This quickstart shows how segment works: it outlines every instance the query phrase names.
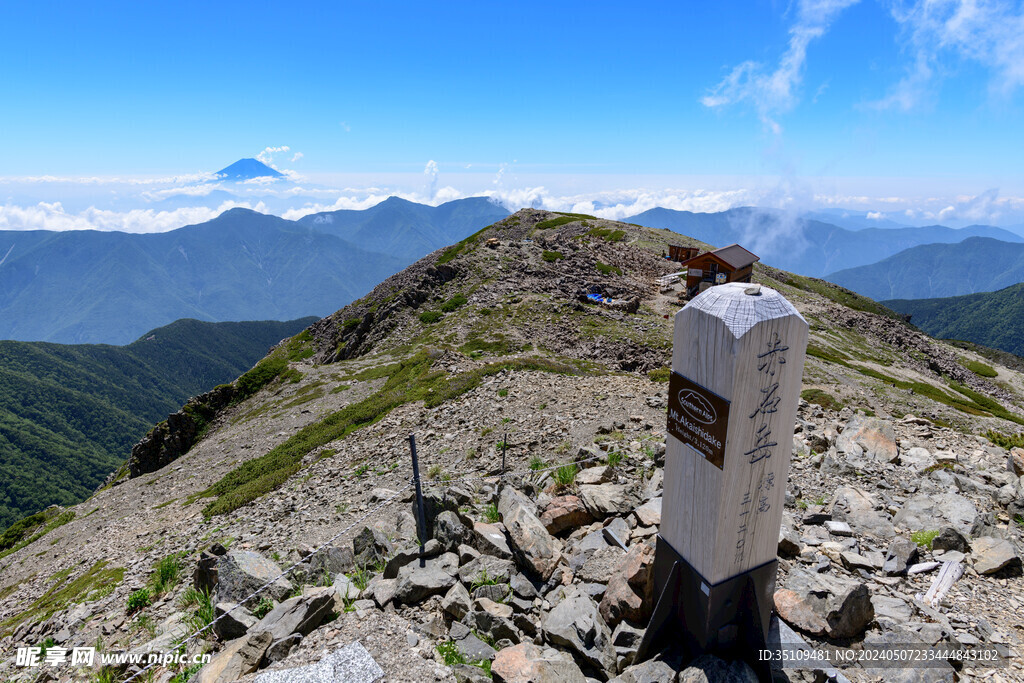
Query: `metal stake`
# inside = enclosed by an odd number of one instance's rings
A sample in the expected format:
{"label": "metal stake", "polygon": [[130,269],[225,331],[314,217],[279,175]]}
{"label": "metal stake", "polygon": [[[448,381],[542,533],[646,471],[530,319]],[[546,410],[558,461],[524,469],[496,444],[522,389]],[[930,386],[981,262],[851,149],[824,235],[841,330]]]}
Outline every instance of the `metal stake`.
{"label": "metal stake", "polygon": [[425,566],[425,556],[426,524],[418,461],[414,434],[410,434],[409,439],[411,453],[417,505],[417,530],[419,543],[420,547],[419,552],[419,559],[421,568]]}

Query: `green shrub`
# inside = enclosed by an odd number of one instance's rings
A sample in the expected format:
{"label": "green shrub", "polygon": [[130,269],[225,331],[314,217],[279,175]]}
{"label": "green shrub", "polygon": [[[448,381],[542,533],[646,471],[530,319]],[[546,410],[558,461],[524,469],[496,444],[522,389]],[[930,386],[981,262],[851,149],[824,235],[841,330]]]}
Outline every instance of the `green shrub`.
{"label": "green shrub", "polygon": [[503,388],[498,390],[497,395],[500,397],[507,397],[509,392],[508,388]]}
{"label": "green shrub", "polygon": [[537,223],[535,227],[539,230],[544,230],[551,229],[580,220],[576,217],[572,216],[562,216],[555,218],[546,220]]}
{"label": "green shrub", "polygon": [[445,302],[439,307],[442,312],[452,312],[465,305],[468,301],[467,297],[461,294],[457,294]]}
{"label": "green shrub", "polygon": [[154,595],[159,596],[164,594],[172,589],[177,585],[180,575],[181,567],[177,556],[172,555],[162,558],[157,564],[155,570],[151,577],[151,583]]}
{"label": "green shrub", "polygon": [[620,242],[625,240],[626,236],[626,232],[620,229],[600,228],[595,227],[588,231],[588,236],[597,237],[609,242]]}
{"label": "green shrub", "polygon": [[607,464],[608,465],[613,467],[619,465],[622,461],[624,457],[622,451],[614,451],[609,453],[606,460]]}
{"label": "green shrub", "polygon": [[425,311],[419,315],[419,320],[425,324],[432,324],[436,323],[442,319],[443,315],[440,311]]}
{"label": "green shrub", "polygon": [[647,374],[652,381],[661,382],[668,382],[671,376],[671,369],[664,365],[663,367],[649,371]]}
{"label": "green shrub", "polygon": [[543,250],[542,257],[545,262],[555,262],[559,260],[564,259],[564,255],[558,251],[553,251]]}
{"label": "green shrub", "polygon": [[921,530],[923,531],[918,531],[911,534],[911,540],[921,547],[926,548],[930,548],[933,540],[939,535],[940,531],[938,530]]}
{"label": "green shrub", "polygon": [[[194,632],[199,631],[207,627],[214,621],[215,615],[215,610],[213,602],[209,594],[202,591],[197,591],[197,595],[195,609],[186,616],[183,620],[190,630]],[[214,635],[212,629],[210,629],[204,632],[203,636],[208,639],[212,639]]]}
{"label": "green shrub", "polygon": [[962,359],[961,360],[962,365],[974,373],[982,377],[993,378],[998,375],[997,371],[992,367],[984,363],[977,361]]}
{"label": "green shrub", "polygon": [[233,402],[237,403],[255,394],[262,388],[267,385],[283,373],[288,367],[288,362],[284,357],[274,356],[263,359],[254,367],[242,375],[235,384],[236,392]]}
{"label": "green shrub", "polygon": [[619,267],[606,264],[599,261],[595,263],[597,270],[604,275],[614,274],[620,275],[623,273]]}
{"label": "green shrub", "polygon": [[830,394],[822,390],[813,388],[802,391],[800,395],[803,399],[809,403],[815,404],[829,410],[838,411],[844,407],[844,404]]}
{"label": "green shrub", "polygon": [[1015,434],[1008,435],[994,430],[989,430],[982,435],[995,445],[999,446],[1008,450],[1012,448],[1024,448],[1024,432]]}
{"label": "green shrub", "polygon": [[24,518],[16,522],[8,528],[0,538],[0,550],[4,550],[12,547],[20,541],[28,530],[42,525],[46,520],[46,515],[41,512]]}
{"label": "green shrub", "polygon": [[556,486],[560,491],[569,487],[574,483],[578,471],[578,467],[575,463],[571,463],[554,470],[554,478]]}
{"label": "green shrub", "polygon": [[458,649],[454,641],[446,641],[436,646],[436,650],[441,656],[445,664],[450,667],[466,663],[465,657]]}
{"label": "green shrub", "polygon": [[530,470],[536,471],[544,468],[545,464],[544,460],[539,456],[533,455],[530,460],[528,466]]}
{"label": "green shrub", "polygon": [[152,601],[148,588],[143,588],[134,592],[129,596],[127,604],[127,610],[130,615],[151,605]]}
{"label": "green shrub", "polygon": [[252,614],[258,619],[262,619],[274,609],[274,603],[272,599],[268,597],[262,597],[255,607],[252,610]]}
{"label": "green shrub", "polygon": [[484,517],[487,522],[493,524],[500,521],[500,515],[496,503],[491,503],[484,507]]}

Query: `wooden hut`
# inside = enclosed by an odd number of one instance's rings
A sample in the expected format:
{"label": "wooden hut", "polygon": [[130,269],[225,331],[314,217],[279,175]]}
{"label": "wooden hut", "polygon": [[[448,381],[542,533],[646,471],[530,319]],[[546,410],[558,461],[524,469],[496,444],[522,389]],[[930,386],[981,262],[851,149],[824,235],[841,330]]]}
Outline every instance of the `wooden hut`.
{"label": "wooden hut", "polygon": [[695,247],[691,247],[676,245],[669,245],[668,250],[668,259],[680,263],[688,260],[694,257],[699,253],[699,249]]}
{"label": "wooden hut", "polygon": [[753,264],[760,258],[736,243],[719,249],[694,256],[681,264],[687,267],[687,293],[692,296],[708,287],[729,282],[750,282]]}

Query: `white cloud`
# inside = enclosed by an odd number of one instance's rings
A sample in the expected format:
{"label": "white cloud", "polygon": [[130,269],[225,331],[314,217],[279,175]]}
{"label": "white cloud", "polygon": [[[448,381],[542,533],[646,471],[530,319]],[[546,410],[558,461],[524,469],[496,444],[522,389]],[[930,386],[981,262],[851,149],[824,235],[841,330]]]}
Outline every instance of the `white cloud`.
{"label": "white cloud", "polygon": [[893,0],[891,14],[899,25],[912,56],[903,79],[893,86],[885,97],[874,104],[879,107],[908,110],[928,101],[933,91],[933,83],[960,59],[975,62],[991,72],[989,86],[993,94],[1007,96],[1024,84],[1024,6],[1008,0]]}
{"label": "white cloud", "polygon": [[155,211],[151,209],[136,209],[122,212],[98,209],[94,207],[75,213],[66,211],[60,202],[41,202],[33,206],[23,207],[9,204],[0,206],[0,229],[17,230],[32,230],[36,229],[57,231],[80,230],[120,231],[134,233],[153,233],[164,232],[187,225],[205,222],[232,208],[241,207],[263,212],[267,208],[261,203],[225,202],[216,207],[197,207],[183,208],[170,211]]}
{"label": "white cloud", "polygon": [[866,217],[869,220],[886,220],[886,214],[882,212],[873,211],[871,212],[867,212]]}
{"label": "white cloud", "polygon": [[437,191],[438,175],[439,174],[438,165],[435,160],[429,160],[426,165],[423,172],[429,179],[428,186],[428,193],[431,198],[435,196]]}
{"label": "white cloud", "polygon": [[763,64],[752,61],[746,61],[736,66],[711,92],[700,100],[706,107],[715,108],[747,102],[754,106],[764,124],[775,134],[781,133],[781,127],[776,120],[777,115],[791,109],[798,100],[797,90],[801,84],[809,44],[826,33],[832,23],[842,11],[860,0],[799,0],[797,8],[797,19],[789,31],[789,40],[787,49],[772,72],[767,72]]}
{"label": "white cloud", "polygon": [[295,163],[296,162],[304,157],[304,154],[301,152],[296,152],[291,159],[291,163]]}
{"label": "white cloud", "polygon": [[290,147],[286,145],[284,146],[274,147],[268,146],[256,156],[256,159],[262,163],[276,170],[278,168],[274,165],[273,158],[274,154],[290,152]]}

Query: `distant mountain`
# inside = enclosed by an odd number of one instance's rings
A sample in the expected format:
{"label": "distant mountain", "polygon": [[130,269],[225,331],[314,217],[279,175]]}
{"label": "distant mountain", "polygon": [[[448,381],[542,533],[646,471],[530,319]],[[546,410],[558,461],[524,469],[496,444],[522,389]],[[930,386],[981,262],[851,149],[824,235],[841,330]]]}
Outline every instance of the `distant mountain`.
{"label": "distant mountain", "polygon": [[1024,357],[1024,283],[1019,283],[994,292],[987,292],[954,297],[906,300],[900,299],[880,302],[891,309],[904,314],[910,314],[912,323],[934,337],[946,339],[959,339],[1008,352]]}
{"label": "distant mountain", "polygon": [[926,299],[995,291],[1019,282],[1024,282],[1024,244],[1007,242],[983,237],[973,237],[956,244],[932,244],[913,247],[873,264],[836,272],[825,277],[830,281],[874,299]]}
{"label": "distant mountain", "polygon": [[278,179],[286,178],[283,174],[261,162],[252,158],[245,158],[237,161],[221,170],[216,173],[217,179],[239,182],[260,178],[268,177]]}
{"label": "distant mountain", "polygon": [[1020,236],[1000,228],[988,226],[972,226],[958,230],[940,226],[848,230],[829,223],[791,216],[773,210],[745,207],[717,213],[696,213],[659,208],[652,209],[624,220],[646,226],[671,230],[717,246],[738,242],[758,255],[763,263],[809,276],[820,277],[835,271],[876,262],[880,259],[921,244],[959,242],[969,237],[982,236],[1013,242],[1024,242]]}
{"label": "distant mountain", "polygon": [[86,231],[52,232],[0,232],[0,338],[75,343],[127,343],[144,331],[182,317],[212,321],[266,319],[290,319],[303,315],[324,315],[358,297],[405,264],[399,259],[361,249],[355,244],[283,219],[244,209],[233,209],[208,222],[158,234],[138,234]]}
{"label": "distant mountain", "polygon": [[475,197],[449,202],[436,207],[414,203],[397,197],[391,197],[381,203],[363,211],[343,210],[313,214],[300,219],[299,223],[357,244],[366,249],[386,253],[411,263],[425,254],[458,241],[481,228],[507,217],[510,212],[502,206],[495,204],[485,197]]}
{"label": "distant mountain", "polygon": [[209,323],[184,319],[154,330],[128,346],[88,345],[65,345],[37,342],[0,341],[0,529],[17,519],[55,503],[65,505],[83,501],[127,456],[135,442],[188,398],[234,379],[266,354],[269,347],[311,325],[315,317],[283,322]]}
{"label": "distant mountain", "polygon": [[366,293],[380,281],[431,251],[458,241],[508,214],[484,198],[460,200],[432,207],[392,198],[368,210],[316,214],[297,222],[237,207],[210,221],[163,233],[147,234],[89,231],[0,231],[0,338],[67,343],[127,343],[148,329],[185,317],[210,321],[295,318],[304,315],[325,315]]}
{"label": "distant mountain", "polygon": [[871,217],[873,212],[855,211],[844,209],[822,209],[822,210],[806,212],[801,215],[802,218],[828,223],[850,230],[856,231],[871,228],[878,228],[889,229],[911,227],[904,223],[900,223],[886,218]]}

